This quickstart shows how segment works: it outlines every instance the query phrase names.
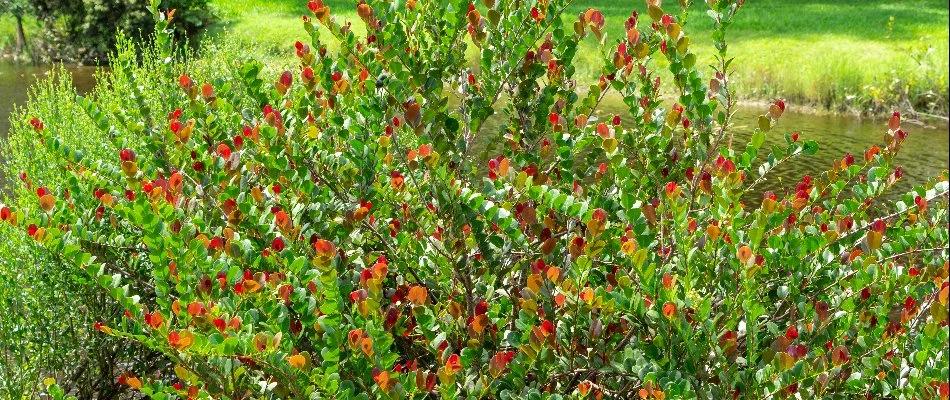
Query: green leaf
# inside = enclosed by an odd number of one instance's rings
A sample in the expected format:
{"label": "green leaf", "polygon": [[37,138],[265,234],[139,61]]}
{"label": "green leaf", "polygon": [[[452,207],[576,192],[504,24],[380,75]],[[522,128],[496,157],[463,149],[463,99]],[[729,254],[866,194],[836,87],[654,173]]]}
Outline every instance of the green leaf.
{"label": "green leaf", "polygon": [[765,115],[761,115],[758,119],[758,128],[763,132],[768,132],[771,128],[771,123],[769,119]]}

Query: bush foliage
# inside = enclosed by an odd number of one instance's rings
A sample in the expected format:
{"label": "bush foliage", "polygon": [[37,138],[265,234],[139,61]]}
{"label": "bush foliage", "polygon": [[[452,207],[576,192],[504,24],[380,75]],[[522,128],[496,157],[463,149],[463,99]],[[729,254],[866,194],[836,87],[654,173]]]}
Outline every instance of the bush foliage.
{"label": "bush foliage", "polygon": [[[16,120],[13,143],[40,145],[35,154],[12,152],[12,167],[23,166],[14,207],[3,206],[2,219],[36,241],[121,306],[125,314],[93,324],[99,332],[162,352],[175,367],[155,374],[129,367],[117,381],[154,398],[312,398],[335,397],[643,398],[900,397],[947,398],[947,379],[947,183],[945,174],[904,195],[887,191],[904,174],[894,160],[906,135],[896,112],[882,128],[881,144],[857,156],[846,154],[820,175],[804,177],[785,192],[747,199],[775,165],[818,152],[818,144],[796,134],[786,135],[785,146],[761,148],[787,107],[780,99],[769,106],[748,143],[733,143],[730,119],[735,109],[725,33],[743,1],[710,0],[707,15],[687,15],[685,6],[650,4],[648,15],[630,15],[623,38],[606,38],[602,13],[592,9],[575,16],[563,12],[569,1],[483,2],[477,6],[454,0],[362,1],[355,7],[368,35],[359,38],[320,1],[315,0],[303,20],[311,38],[295,44],[296,68],[271,74],[257,61],[226,58],[207,66],[174,61],[168,15],[152,7],[158,22],[157,47],[146,70],[127,62],[113,63],[114,79],[131,83],[63,103],[81,116],[29,109]],[[573,62],[581,39],[601,42],[603,78],[589,88],[576,87]],[[718,55],[709,70],[691,51],[686,20],[711,18]],[[601,99],[621,95],[630,113],[616,116],[597,113]],[[473,141],[487,138],[506,145],[488,160],[472,154]],[[474,70],[464,57],[467,46],[476,46],[481,59]],[[657,58],[666,58],[666,72],[653,66]],[[62,390],[52,383],[49,394],[62,398]],[[328,41],[338,43],[340,52],[326,51]]]}
{"label": "bush foliage", "polygon": [[[138,0],[29,0],[32,12],[45,28],[38,44],[41,48],[34,51],[36,57],[46,60],[72,60],[87,62],[108,56],[116,47],[116,30],[139,37],[153,32],[153,19],[145,7],[146,2]],[[174,27],[177,34],[183,37],[190,37],[197,34],[212,22],[213,16],[208,0],[161,0],[157,6],[164,10],[176,10],[176,23]]]}

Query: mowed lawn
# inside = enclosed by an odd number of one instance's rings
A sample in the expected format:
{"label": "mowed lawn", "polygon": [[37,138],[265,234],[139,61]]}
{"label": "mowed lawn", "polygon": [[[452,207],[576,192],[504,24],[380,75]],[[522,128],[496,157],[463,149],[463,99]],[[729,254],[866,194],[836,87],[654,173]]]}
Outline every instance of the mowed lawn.
{"label": "mowed lawn", "polygon": [[[907,91],[910,97],[927,96],[929,91],[945,97],[948,83],[948,3],[944,0],[860,0],[848,1],[826,0],[748,0],[729,32],[730,54],[735,57],[741,93],[744,98],[765,99],[780,97],[793,101],[831,107],[870,101],[889,101],[883,97],[896,91]],[[213,3],[220,9],[224,21],[215,32],[247,43],[290,54],[292,42],[306,37],[299,17],[307,12],[304,1],[272,0],[217,0]],[[623,31],[623,22],[634,9],[645,15],[645,2],[632,0],[576,0],[569,10],[570,18],[589,7],[600,9],[606,16],[610,38],[619,38]],[[702,55],[712,55],[713,49],[709,36],[713,24],[705,14],[705,4],[695,2],[685,30],[692,38],[695,50]],[[602,57],[591,39],[584,45],[590,48],[580,52],[583,61],[578,69],[588,79],[595,79]],[[328,0],[333,14],[354,21],[355,28],[363,25],[356,19],[354,2],[347,0]],[[666,7],[678,7],[677,2],[667,1]]]}
{"label": "mowed lawn", "polygon": [[[780,97],[792,102],[842,109],[859,110],[867,104],[900,103],[899,94],[917,104],[935,102],[942,105],[940,113],[946,113],[949,62],[950,14],[947,0],[748,0],[729,31],[730,55],[736,58],[738,91],[743,98],[765,100]],[[226,36],[264,53],[272,60],[291,62],[292,42],[307,38],[299,18],[307,12],[305,0],[212,0],[222,20],[209,32],[210,36]],[[645,2],[641,0],[576,0],[567,13],[570,19],[589,7],[600,9],[606,16],[609,39],[618,38],[623,32],[623,22],[634,9],[645,15]],[[692,37],[693,50],[710,57],[713,51],[709,35],[713,27],[702,1],[695,1],[684,31]],[[595,79],[602,61],[593,41],[588,39],[578,67],[583,79]],[[356,32],[362,32],[362,24],[356,17],[354,0],[325,0],[336,16],[353,21]],[[12,17],[0,17],[0,45],[13,39]],[[27,21],[28,36],[36,32],[35,22]],[[666,8],[678,9],[678,1],[666,0]],[[712,62],[711,57],[700,58]]]}

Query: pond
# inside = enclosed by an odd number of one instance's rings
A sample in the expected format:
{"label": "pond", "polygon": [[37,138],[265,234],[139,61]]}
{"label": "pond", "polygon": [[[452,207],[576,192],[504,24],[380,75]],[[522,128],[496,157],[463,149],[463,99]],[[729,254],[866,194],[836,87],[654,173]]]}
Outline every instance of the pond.
{"label": "pond", "polygon": [[[811,157],[802,157],[780,166],[770,173],[770,181],[761,186],[761,190],[777,190],[792,186],[806,174],[816,174],[828,168],[833,160],[839,159],[849,151],[860,161],[866,149],[874,144],[882,145],[886,128],[886,118],[863,118],[847,115],[828,115],[795,111],[795,106],[791,105],[789,110],[782,117],[777,127],[767,134],[767,149],[773,143],[784,145],[784,133],[799,132],[802,139],[814,139],[820,144],[820,153]],[[945,121],[929,121],[925,123],[913,123],[907,120],[902,127],[910,133],[897,160],[905,171],[905,177],[897,188],[897,193],[904,192],[945,170],[950,168],[950,129]],[[28,89],[32,83],[47,76],[48,67],[17,66],[0,62],[0,141],[6,136],[9,128],[9,116],[15,105],[23,105],[27,101]],[[757,116],[765,111],[766,106],[745,105],[740,109],[734,121],[737,145],[744,147],[744,143],[751,135]],[[95,67],[70,67],[75,86],[81,93],[90,90],[94,84]],[[625,114],[625,107],[617,98],[606,98],[599,109],[604,115]],[[489,139],[476,145],[486,158],[499,154],[496,144]],[[0,183],[4,182],[4,177],[0,173]]]}
{"label": "pond", "polygon": [[[15,106],[24,106],[28,99],[28,89],[35,81],[48,77],[50,66],[36,66],[17,64],[0,61],[0,140],[5,140],[10,128],[9,118]],[[79,92],[84,93],[91,90],[95,83],[94,73],[97,67],[81,66],[66,67],[72,73],[74,85]],[[0,187],[4,187],[6,182],[4,174],[0,169]],[[2,162],[2,154],[0,154],[0,162]]]}
{"label": "pond", "polygon": [[[786,149],[785,134],[798,132],[801,140],[816,140],[819,145],[819,152],[812,157],[800,156],[781,165],[769,172],[767,181],[762,182],[755,192],[760,193],[771,190],[777,193],[791,188],[807,174],[816,175],[831,168],[833,160],[841,160],[846,153],[851,153],[859,163],[863,159],[864,151],[874,145],[884,148],[888,115],[875,118],[796,111],[794,104],[789,107],[772,130],[766,133],[766,141],[760,150],[758,165],[774,144]],[[909,120],[905,117],[901,128],[909,133],[897,157],[897,165],[902,166],[905,172],[904,177],[890,192],[888,197],[893,198],[912,189],[914,185],[923,183],[950,168],[950,128],[945,121],[934,120],[926,121]],[[733,149],[743,152],[757,125],[758,117],[767,111],[768,105],[747,105],[740,106],[734,118],[732,131],[735,135]],[[605,99],[599,109],[603,115],[626,114],[626,106],[617,98]]]}

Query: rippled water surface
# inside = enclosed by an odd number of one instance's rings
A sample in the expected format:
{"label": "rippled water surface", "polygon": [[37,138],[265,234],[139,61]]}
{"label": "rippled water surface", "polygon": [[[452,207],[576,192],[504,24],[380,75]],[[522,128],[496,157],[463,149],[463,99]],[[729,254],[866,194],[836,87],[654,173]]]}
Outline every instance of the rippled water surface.
{"label": "rippled water surface", "polygon": [[[816,174],[830,168],[834,160],[841,159],[844,154],[851,153],[858,161],[862,160],[864,151],[874,145],[884,148],[888,121],[884,118],[860,118],[849,116],[786,112],[781,118],[778,126],[767,134],[767,144],[774,143],[784,147],[784,133],[799,132],[801,139],[816,140],[819,144],[819,153],[810,157],[800,157],[780,166],[768,174],[773,177],[766,188],[773,189],[785,188],[797,182],[805,174]],[[894,189],[894,194],[909,191],[916,184],[920,184],[950,168],[950,133],[946,122],[926,122],[904,121],[901,128],[909,133],[897,157],[897,162],[905,171],[904,178]],[[736,135],[745,141],[750,137],[759,115],[765,111],[763,107],[742,109],[736,119]],[[787,184],[779,184],[776,179],[781,179]]]}
{"label": "rippled water surface", "polygon": [[[791,104],[776,126],[766,134],[766,142],[759,151],[760,163],[774,144],[786,149],[785,133],[799,132],[801,140],[816,140],[819,144],[819,153],[808,157],[800,156],[778,166],[768,173],[768,180],[759,185],[757,192],[772,190],[778,193],[790,188],[804,176],[809,174],[816,175],[831,168],[833,160],[839,160],[847,153],[851,153],[859,161],[863,159],[864,151],[876,144],[884,148],[887,121],[886,117],[872,118],[844,115],[818,114],[808,112],[796,112]],[[931,120],[926,122],[905,120],[901,128],[909,133],[897,158],[897,162],[905,171],[904,177],[891,192],[891,196],[903,193],[950,168],[950,129],[945,121]],[[746,105],[739,109],[732,122],[734,137],[733,148],[742,151],[753,132],[759,116],[767,111],[767,105],[758,106]],[[628,116],[627,107],[618,97],[608,97],[600,105],[597,113],[603,121],[613,115]],[[501,141],[486,139],[476,141],[476,151],[486,159],[497,156],[505,144]],[[498,122],[489,120],[482,132],[487,132]],[[632,118],[622,118],[625,124]]]}
{"label": "rippled water surface", "polygon": [[[777,127],[767,134],[767,143],[762,152],[773,143],[784,146],[784,133],[800,132],[801,139],[814,139],[820,144],[820,152],[815,156],[799,158],[784,164],[770,172],[771,179],[762,186],[762,190],[780,190],[793,184],[806,174],[816,174],[828,168],[833,160],[839,159],[848,151],[860,160],[865,150],[874,144],[883,145],[886,122],[884,118],[860,118],[852,116],[822,115],[795,112],[793,104],[782,117]],[[905,178],[896,189],[903,192],[950,167],[950,131],[946,122],[934,121],[918,124],[907,121],[902,126],[910,134],[898,158],[898,163],[904,167]],[[8,120],[14,104],[23,106],[27,99],[29,85],[47,75],[48,67],[30,67],[0,63],[0,141],[7,135],[9,124]],[[739,110],[735,121],[736,146],[742,146],[751,135],[757,116],[765,111],[765,106],[747,106]],[[68,69],[73,73],[74,84],[80,92],[89,91],[94,84],[95,67],[76,67]],[[498,154],[500,143],[495,141],[489,133],[476,146],[479,153],[487,157]],[[625,114],[625,106],[616,98],[607,97],[599,109],[604,115]],[[486,126],[482,133],[491,132],[493,126]]]}

